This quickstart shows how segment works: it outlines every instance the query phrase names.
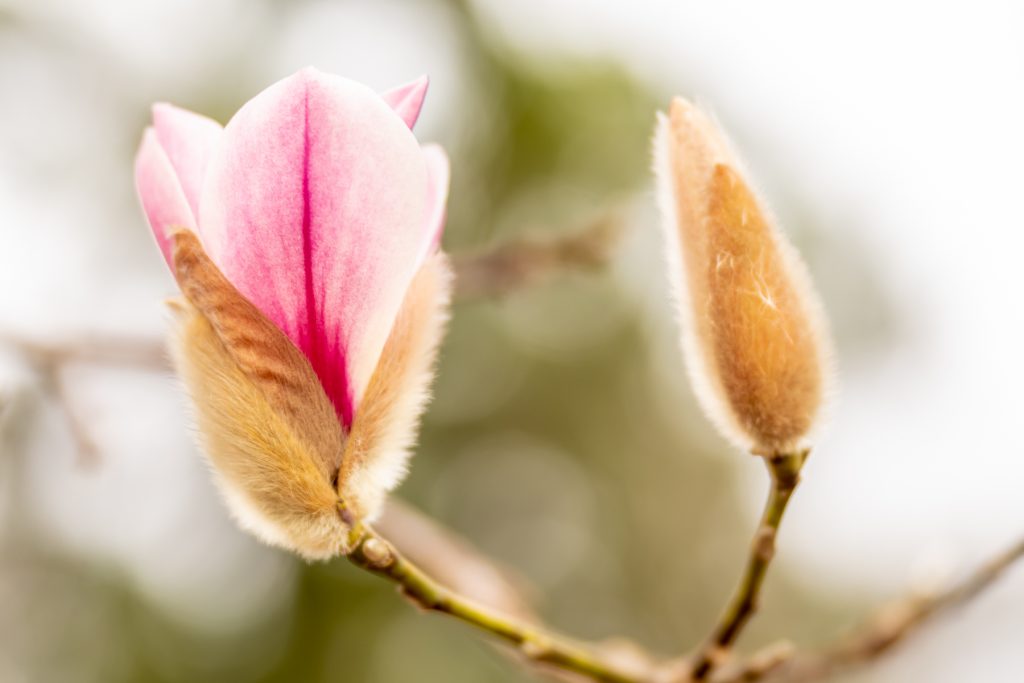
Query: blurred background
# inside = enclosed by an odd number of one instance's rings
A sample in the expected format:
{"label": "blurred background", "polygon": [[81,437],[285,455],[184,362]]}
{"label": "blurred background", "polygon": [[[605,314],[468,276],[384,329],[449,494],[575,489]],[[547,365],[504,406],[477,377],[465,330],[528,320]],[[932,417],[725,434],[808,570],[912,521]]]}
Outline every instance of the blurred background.
{"label": "blurred background", "polygon": [[[1024,455],[1021,444],[1024,368],[1024,230],[1020,207],[1024,183],[1024,6],[1009,0],[965,4],[789,1],[775,3],[557,0],[452,0],[348,2],[261,0],[0,0],[0,334],[59,344],[99,334],[158,339],[165,329],[163,298],[175,290],[134,196],[131,161],[153,101],[164,100],[225,120],[263,87],[309,63],[383,89],[428,72],[433,82],[416,134],[447,147],[454,162],[446,249],[457,254],[519,238],[566,235],[609,213],[622,217],[626,236],[606,270],[571,273],[509,295],[456,306],[413,470],[398,494],[513,569],[550,623],[585,638],[628,634],[662,654],[676,654],[704,637],[735,581],[766,488],[761,464],[725,445],[703,419],[686,382],[668,302],[649,172],[649,140],[655,113],[674,93],[696,98],[717,114],[807,261],[824,297],[838,343],[840,392],[788,516],[760,615],[741,644],[747,650],[783,634],[808,647],[827,642],[887,598],[955,576],[1024,533]],[[310,566],[242,535],[228,518],[190,437],[184,400],[172,376],[137,368],[78,363],[53,374],[0,340],[0,681],[468,682],[533,680],[466,627],[412,610],[383,584],[340,561]],[[1017,681],[1024,662],[1024,572],[1018,570],[967,608],[934,626],[855,681]]]}

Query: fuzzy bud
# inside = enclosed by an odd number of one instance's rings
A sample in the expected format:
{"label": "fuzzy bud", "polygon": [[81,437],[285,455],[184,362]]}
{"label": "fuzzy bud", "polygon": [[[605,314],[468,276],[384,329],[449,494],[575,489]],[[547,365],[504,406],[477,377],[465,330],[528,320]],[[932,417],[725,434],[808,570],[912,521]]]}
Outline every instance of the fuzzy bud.
{"label": "fuzzy bud", "polygon": [[775,225],[774,221],[745,179],[736,156],[712,119],[687,101],[675,97],[666,116],[659,114],[655,143],[655,162],[672,285],[679,309],[684,355],[701,406],[719,429],[731,442],[755,453],[767,455],[792,452],[803,447],[820,414],[827,390],[830,344],[818,299],[803,262]]}

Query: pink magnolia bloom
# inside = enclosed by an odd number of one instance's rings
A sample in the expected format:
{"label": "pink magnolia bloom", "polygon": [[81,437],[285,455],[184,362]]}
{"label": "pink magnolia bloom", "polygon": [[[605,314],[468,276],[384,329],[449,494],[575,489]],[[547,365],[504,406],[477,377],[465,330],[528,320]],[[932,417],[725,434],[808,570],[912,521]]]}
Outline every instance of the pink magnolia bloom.
{"label": "pink magnolia bloom", "polygon": [[[269,87],[243,106],[224,128],[208,118],[165,104],[155,105],[136,160],[136,186],[153,232],[186,297],[179,305],[178,368],[195,401],[204,444],[231,505],[241,521],[267,540],[317,558],[344,551],[344,532],[351,515],[371,518],[401,475],[425,395],[447,305],[447,267],[438,249],[444,223],[449,171],[447,157],[437,145],[420,146],[411,132],[428,89],[426,77],[379,95],[362,84],[307,68]],[[237,404],[252,389],[251,406]],[[281,422],[268,437],[266,421]],[[262,424],[248,424],[265,408]]]}

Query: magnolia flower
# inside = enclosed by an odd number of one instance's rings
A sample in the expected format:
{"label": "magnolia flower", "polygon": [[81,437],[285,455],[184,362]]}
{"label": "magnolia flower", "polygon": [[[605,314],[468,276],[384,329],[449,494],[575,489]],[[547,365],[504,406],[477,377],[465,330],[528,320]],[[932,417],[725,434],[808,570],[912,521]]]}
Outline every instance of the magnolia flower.
{"label": "magnolia flower", "polygon": [[740,447],[764,455],[779,455],[801,450],[818,419],[829,380],[830,343],[818,299],[802,260],[776,227],[770,215],[744,178],[740,163],[711,118],[683,99],[675,98],[667,117],[660,114],[655,139],[655,163],[671,278],[683,329],[683,346],[691,379],[702,407],[723,434]]}
{"label": "magnolia flower", "polygon": [[136,159],[135,176],[140,198],[157,241],[184,295],[170,303],[176,317],[172,350],[178,372],[192,398],[202,443],[226,500],[240,524],[269,543],[295,550],[307,558],[325,558],[347,551],[347,534],[354,520],[373,520],[386,493],[400,481],[425,399],[449,301],[449,269],[438,247],[444,222],[449,170],[445,153],[437,146],[420,147],[411,131],[427,91],[426,77],[380,95],[361,84],[309,68],[274,84],[243,106],[223,128],[211,119],[165,104],[156,104]]}

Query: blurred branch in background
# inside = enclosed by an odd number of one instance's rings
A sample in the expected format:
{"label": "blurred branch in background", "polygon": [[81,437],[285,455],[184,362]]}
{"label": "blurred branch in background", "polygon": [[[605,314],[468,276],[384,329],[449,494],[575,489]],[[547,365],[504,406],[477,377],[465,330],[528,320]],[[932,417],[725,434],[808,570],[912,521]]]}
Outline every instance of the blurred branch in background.
{"label": "blurred branch in background", "polygon": [[[774,669],[774,674],[766,678],[776,683],[806,683],[828,679],[835,674],[873,662],[937,617],[966,604],[1001,578],[1008,569],[1024,557],[1024,539],[1020,539],[1014,545],[990,559],[958,582],[953,583],[943,590],[908,597],[885,606],[852,633],[819,653],[796,656],[784,665]],[[761,679],[757,678],[726,678],[730,683]]]}
{"label": "blurred branch in background", "polygon": [[611,258],[623,235],[623,221],[617,214],[607,213],[597,218],[581,229],[567,235],[544,239],[514,241],[488,250],[453,256],[453,262],[456,273],[456,296],[458,301],[469,301],[487,298],[499,298],[526,287],[532,286],[565,272],[578,271],[593,271],[605,265]]}
{"label": "blurred branch in background", "polygon": [[[799,652],[790,641],[778,641],[745,658],[729,663],[709,678],[714,683],[746,683],[765,680],[771,683],[810,683],[827,680],[837,674],[871,664],[939,616],[965,604],[995,583],[1016,563],[1024,558],[1024,538],[986,562],[962,579],[941,590],[909,596],[886,605],[846,636],[818,652]],[[678,680],[689,680],[685,671]],[[683,669],[685,665],[681,661],[676,667]]]}
{"label": "blurred branch in background", "polygon": [[75,446],[78,464],[84,467],[96,466],[101,458],[101,450],[82,415],[67,376],[69,367],[77,364],[131,367],[151,371],[170,371],[170,365],[161,340],[148,338],[89,334],[58,342],[49,343],[0,330],[0,344],[17,350],[38,375],[42,386],[52,394],[65,419]]}
{"label": "blurred branch in background", "polygon": [[741,683],[759,681],[769,676],[791,661],[796,653],[796,646],[789,641],[782,640],[765,647],[743,660],[718,669],[709,679],[714,683]]}
{"label": "blurred branch in background", "polygon": [[17,349],[34,367],[47,372],[59,367],[76,363],[96,365],[111,365],[121,367],[134,367],[142,369],[170,371],[171,368],[162,339],[89,333],[54,342],[45,341],[0,330],[0,344]]}

